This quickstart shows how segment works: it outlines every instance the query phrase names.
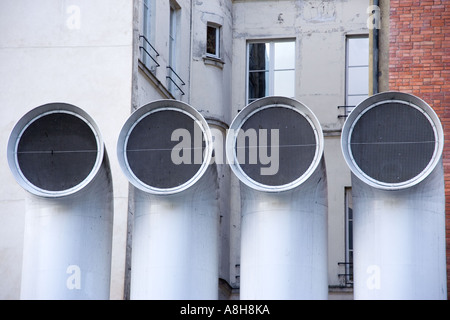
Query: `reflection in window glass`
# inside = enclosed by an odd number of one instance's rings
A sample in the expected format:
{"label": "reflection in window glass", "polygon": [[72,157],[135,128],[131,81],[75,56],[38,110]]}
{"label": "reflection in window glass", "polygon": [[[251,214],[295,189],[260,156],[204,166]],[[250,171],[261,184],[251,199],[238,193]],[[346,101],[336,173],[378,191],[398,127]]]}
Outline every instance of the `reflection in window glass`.
{"label": "reflection in window glass", "polygon": [[369,66],[369,38],[348,38],[348,54],[349,66]]}
{"label": "reflection in window glass", "polygon": [[248,103],[263,97],[277,95],[289,97],[293,98],[295,94],[295,41],[279,41],[275,42],[249,43],[248,48]]}
{"label": "reflection in window glass", "polygon": [[269,70],[269,64],[270,46],[263,43],[253,43],[249,45],[249,71],[262,71]]}
{"label": "reflection in window glass", "polygon": [[368,73],[368,67],[350,67],[348,70],[348,95],[368,95],[369,84]]}
{"label": "reflection in window glass", "polygon": [[280,42],[274,44],[276,54],[274,57],[275,61],[275,65],[274,66],[275,70],[286,69],[295,69],[295,42]]}
{"label": "reflection in window glass", "polygon": [[261,97],[267,96],[269,94],[268,90],[269,86],[268,80],[269,82],[269,73],[267,72],[250,72],[249,75],[249,84],[248,91],[249,99],[251,100],[255,100]]}
{"label": "reflection in window glass", "polygon": [[293,93],[295,92],[295,71],[293,70],[288,70],[284,71],[275,71],[274,76],[274,95],[277,96],[293,97]]}
{"label": "reflection in window glass", "polygon": [[219,27],[211,26],[207,26],[207,52],[206,50],[207,55],[215,57],[219,58],[218,57],[220,56],[219,52],[220,48],[220,29]]}
{"label": "reflection in window glass", "polygon": [[[347,54],[346,75],[347,79],[346,88],[346,104],[348,107],[355,107],[369,96],[369,40],[367,36],[362,37],[351,37],[347,38]],[[347,111],[353,110],[351,108]]]}

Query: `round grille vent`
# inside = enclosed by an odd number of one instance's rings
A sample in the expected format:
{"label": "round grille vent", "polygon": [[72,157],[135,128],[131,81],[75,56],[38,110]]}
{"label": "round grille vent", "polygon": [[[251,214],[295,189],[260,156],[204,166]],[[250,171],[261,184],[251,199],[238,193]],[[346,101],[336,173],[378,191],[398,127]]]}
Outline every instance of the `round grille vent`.
{"label": "round grille vent", "polygon": [[233,122],[230,132],[227,138],[227,154],[233,170],[244,183],[256,189],[268,191],[281,191],[290,189],[304,182],[312,173],[320,161],[323,152],[322,133],[318,121],[309,109],[297,101],[291,99],[279,97],[269,97],[255,101],[242,111]]}
{"label": "round grille vent", "polygon": [[17,179],[25,189],[38,195],[51,197],[71,194],[86,185],[96,173],[103,158],[103,149],[97,129],[92,120],[81,109],[67,104],[57,103],[41,106],[31,111],[20,120],[12,132],[8,149],[11,168]]}
{"label": "round grille vent", "polygon": [[178,101],[158,101],[145,106],[139,109],[130,117],[122,130],[118,145],[118,152],[119,160],[125,173],[135,186],[147,192],[162,194],[174,193],[183,190],[196,181],[203,173],[211,160],[211,138],[206,122],[200,114],[191,107]]}
{"label": "round grille vent", "polygon": [[412,96],[399,93],[384,93],[368,99],[354,110],[347,121],[343,131],[343,149],[350,166],[355,174],[368,182],[382,188],[390,189],[403,188],[420,181],[433,169],[440,156],[443,135],[439,120],[433,110],[422,101]]}

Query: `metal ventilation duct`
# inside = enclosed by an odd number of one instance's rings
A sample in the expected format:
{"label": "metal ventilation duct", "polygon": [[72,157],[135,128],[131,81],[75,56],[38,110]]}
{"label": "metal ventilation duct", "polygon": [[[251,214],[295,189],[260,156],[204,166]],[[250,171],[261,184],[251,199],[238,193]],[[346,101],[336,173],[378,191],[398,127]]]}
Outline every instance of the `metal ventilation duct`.
{"label": "metal ventilation duct", "polygon": [[440,299],[446,297],[445,234],[445,193],[442,157],[444,142],[443,130],[438,117],[429,105],[415,96],[398,92],[386,92],[371,97],[364,101],[351,113],[344,126],[342,136],[342,147],[345,158],[352,172],[354,217],[353,222],[355,299]]}
{"label": "metal ventilation duct", "polygon": [[217,176],[216,167],[210,163],[212,156],[212,139],[208,124],[201,115],[192,107],[179,101],[169,100],[161,100],[149,104],[135,111],[125,124],[120,134],[118,144],[118,158],[123,171],[133,185],[134,224],[132,250],[131,299],[218,299],[218,233]]}
{"label": "metal ventilation duct", "polygon": [[226,144],[227,157],[233,171],[241,182],[241,198],[242,208],[241,235],[240,294],[242,299],[328,299],[327,264],[327,199],[325,163],[323,157],[323,136],[320,124],[315,116],[306,106],[295,100],[282,97],[269,97],[255,101],[239,113],[230,127]]}
{"label": "metal ventilation duct", "polygon": [[17,181],[29,194],[26,200],[25,236],[24,243],[21,298],[26,299],[109,299],[113,209],[112,198],[112,184],[108,158],[98,128],[92,119],[82,110],[72,105],[61,103],[52,103],[34,109],[21,118],[12,131],[8,145],[8,161],[12,172]]}

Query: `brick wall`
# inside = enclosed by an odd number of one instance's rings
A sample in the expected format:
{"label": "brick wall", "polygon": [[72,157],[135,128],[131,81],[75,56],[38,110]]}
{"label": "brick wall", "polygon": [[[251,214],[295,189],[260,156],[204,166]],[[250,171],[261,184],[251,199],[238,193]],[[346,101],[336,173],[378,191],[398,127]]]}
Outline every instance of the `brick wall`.
{"label": "brick wall", "polygon": [[416,95],[432,106],[440,117],[443,124],[447,142],[444,152],[444,161],[446,188],[447,236],[447,266],[448,288],[450,297],[450,0],[391,0],[390,18],[389,71],[389,90],[406,92]]}

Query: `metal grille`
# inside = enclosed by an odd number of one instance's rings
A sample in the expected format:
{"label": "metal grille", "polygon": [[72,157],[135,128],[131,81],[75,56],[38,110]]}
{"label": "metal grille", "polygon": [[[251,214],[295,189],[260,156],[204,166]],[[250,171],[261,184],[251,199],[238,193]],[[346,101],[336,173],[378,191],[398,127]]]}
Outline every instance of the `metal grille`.
{"label": "metal grille", "polygon": [[[152,112],[138,122],[131,132],[129,136],[126,148],[127,160],[131,170],[140,181],[151,187],[165,189],[178,187],[191,179],[201,169],[205,146],[203,132],[195,120],[186,114],[182,112],[170,110]],[[172,141],[172,135],[177,130],[181,130],[187,134],[182,137],[178,137]],[[186,159],[182,163],[178,163],[178,159]],[[173,159],[174,155],[177,159]]]}
{"label": "metal grille", "polygon": [[92,170],[96,162],[98,151],[97,141],[94,133],[87,123],[78,117],[71,114],[58,112],[49,114],[39,118],[28,126],[20,138],[17,149],[17,158],[20,170],[26,179],[36,187],[49,191],[63,191],[74,187],[86,179]]}
{"label": "metal grille", "polygon": [[[242,152],[241,148],[245,149],[245,163],[239,163],[239,165],[247,176],[259,183],[269,186],[282,186],[293,182],[300,178],[310,167],[315,157],[317,148],[317,142],[315,132],[309,121],[301,114],[293,109],[281,107],[270,107],[262,110],[254,114],[242,125],[241,130],[237,137],[237,141],[244,140],[240,135],[253,131],[257,134],[258,140],[255,145],[249,138],[244,145],[236,144],[235,149],[236,153]],[[268,161],[261,161],[261,147],[267,147],[267,152],[272,161],[269,164],[263,163]],[[279,138],[278,143],[272,146],[272,130],[278,130]],[[260,134],[266,134],[260,129],[267,129],[267,146],[262,146]],[[273,174],[262,174],[261,169],[270,167],[279,169]],[[251,153],[258,158],[256,163],[250,163]],[[278,156],[275,155],[278,150]]]}
{"label": "metal grille", "polygon": [[355,162],[364,173],[375,180],[385,183],[401,183],[411,180],[421,173],[428,165],[432,159],[435,151],[437,141],[433,127],[429,119],[415,107],[401,103],[390,102],[373,107],[364,113],[354,126],[351,136],[351,152]]}

